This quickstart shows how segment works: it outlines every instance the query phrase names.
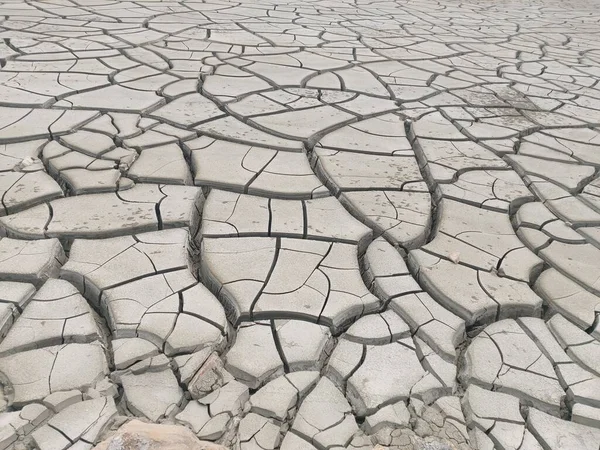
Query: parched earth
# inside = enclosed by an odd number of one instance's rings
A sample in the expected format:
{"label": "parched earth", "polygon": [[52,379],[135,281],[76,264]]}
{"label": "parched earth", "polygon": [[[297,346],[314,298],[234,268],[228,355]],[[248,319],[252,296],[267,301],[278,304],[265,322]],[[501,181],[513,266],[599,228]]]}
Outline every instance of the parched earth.
{"label": "parched earth", "polygon": [[600,446],[600,1],[262,0],[119,1],[114,0],[16,0],[0,2],[0,384],[0,449],[89,450],[104,437],[105,431],[134,416],[155,423],[183,424],[201,438],[238,450],[369,450],[378,445],[399,450],[598,450]]}

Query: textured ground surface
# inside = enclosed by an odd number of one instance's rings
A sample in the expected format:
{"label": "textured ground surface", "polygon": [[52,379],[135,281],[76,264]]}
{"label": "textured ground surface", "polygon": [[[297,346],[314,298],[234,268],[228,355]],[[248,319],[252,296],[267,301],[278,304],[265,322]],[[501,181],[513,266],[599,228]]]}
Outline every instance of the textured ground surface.
{"label": "textured ground surface", "polygon": [[599,450],[600,443],[600,123],[600,3],[594,0],[555,1],[259,0],[124,1],[106,0],[17,0],[0,2],[0,380],[4,392],[0,417],[0,449],[88,450],[102,438],[103,430],[133,416],[159,423],[183,423],[199,437],[241,450],[368,450],[377,445],[398,449]]}

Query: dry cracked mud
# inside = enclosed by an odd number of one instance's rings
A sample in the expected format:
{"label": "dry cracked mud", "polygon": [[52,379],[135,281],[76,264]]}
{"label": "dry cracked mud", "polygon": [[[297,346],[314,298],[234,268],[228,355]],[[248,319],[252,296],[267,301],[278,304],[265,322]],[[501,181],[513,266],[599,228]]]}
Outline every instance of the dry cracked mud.
{"label": "dry cracked mud", "polygon": [[541,450],[600,450],[600,3],[595,1],[389,0],[0,0],[0,388],[0,450],[90,450],[112,429],[130,418],[185,426],[200,438],[237,450]]}

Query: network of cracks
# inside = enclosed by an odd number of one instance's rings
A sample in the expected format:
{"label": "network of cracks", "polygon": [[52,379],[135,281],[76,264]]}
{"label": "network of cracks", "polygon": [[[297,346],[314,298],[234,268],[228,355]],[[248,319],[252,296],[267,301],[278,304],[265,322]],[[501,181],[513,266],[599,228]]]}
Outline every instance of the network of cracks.
{"label": "network of cracks", "polygon": [[369,450],[378,445],[396,450],[435,448],[490,450],[596,450],[600,449],[600,20],[593,2],[526,1],[513,5],[490,1],[373,0],[235,1],[14,0],[0,2],[0,384],[0,449],[89,450],[112,428],[131,417],[189,427],[198,437],[238,450]]}

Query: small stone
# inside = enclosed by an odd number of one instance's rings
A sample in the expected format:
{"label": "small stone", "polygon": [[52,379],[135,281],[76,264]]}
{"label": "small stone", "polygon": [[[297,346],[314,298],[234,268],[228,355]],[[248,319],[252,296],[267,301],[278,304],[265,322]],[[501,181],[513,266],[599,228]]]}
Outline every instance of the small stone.
{"label": "small stone", "polygon": [[119,428],[115,434],[96,446],[93,450],[138,450],[143,449],[164,450],[227,450],[226,447],[208,442],[198,440],[188,428],[182,426],[170,425],[147,424],[137,420],[132,420]]}

